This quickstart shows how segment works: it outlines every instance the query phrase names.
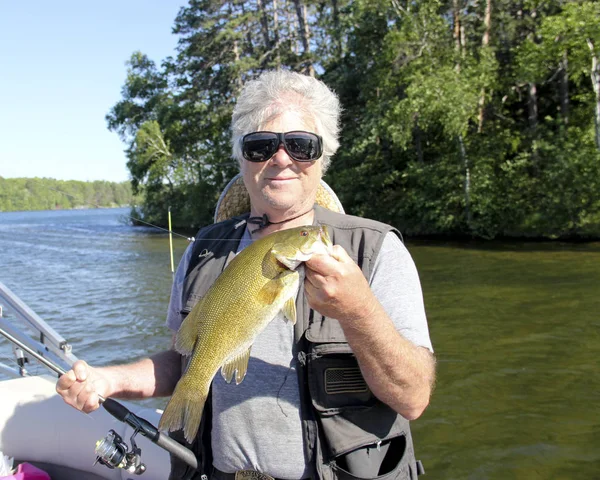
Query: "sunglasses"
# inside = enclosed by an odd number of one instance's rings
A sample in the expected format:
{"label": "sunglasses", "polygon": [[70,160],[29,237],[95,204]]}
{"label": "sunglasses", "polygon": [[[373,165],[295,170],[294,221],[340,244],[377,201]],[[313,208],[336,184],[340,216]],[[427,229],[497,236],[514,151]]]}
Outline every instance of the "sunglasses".
{"label": "sunglasses", "polygon": [[313,133],[302,131],[294,131],[281,133],[266,131],[260,131],[247,134],[242,139],[242,154],[245,159],[252,162],[265,162],[274,156],[282,143],[285,150],[290,157],[295,160],[301,162],[311,162],[320,158],[323,150],[323,144],[322,137]]}

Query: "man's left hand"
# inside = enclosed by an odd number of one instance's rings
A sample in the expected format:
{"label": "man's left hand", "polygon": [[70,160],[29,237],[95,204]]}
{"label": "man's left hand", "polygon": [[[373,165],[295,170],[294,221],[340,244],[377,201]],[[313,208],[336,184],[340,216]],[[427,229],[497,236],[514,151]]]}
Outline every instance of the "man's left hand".
{"label": "man's left hand", "polygon": [[340,245],[334,245],[329,255],[315,255],[305,263],[306,268],[305,292],[309,304],[312,308],[327,317],[336,319],[341,322],[350,321],[358,321],[362,318],[369,315],[375,310],[377,301],[370,288],[368,283],[358,265],[350,258],[345,250]]}

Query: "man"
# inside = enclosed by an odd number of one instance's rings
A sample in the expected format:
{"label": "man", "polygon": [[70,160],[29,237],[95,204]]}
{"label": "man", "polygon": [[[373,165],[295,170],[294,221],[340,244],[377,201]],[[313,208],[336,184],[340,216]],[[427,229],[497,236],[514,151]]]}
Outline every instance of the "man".
{"label": "man", "polygon": [[[314,205],[321,178],[338,146],[339,101],[320,80],[286,71],[268,72],[244,86],[232,117],[233,147],[250,200],[250,214],[203,228],[180,263],[172,291],[167,324],[175,333],[186,315],[224,267],[227,258],[255,240],[278,230],[320,222],[331,226],[335,245],[330,255],[317,255],[306,263],[306,279],[297,299],[298,318],[296,328],[276,319],[255,339],[245,380],[240,385],[228,384],[216,375],[194,449],[201,460],[202,472],[215,479],[235,479],[235,472],[254,470],[278,479],[347,478],[347,472],[366,478],[390,472],[390,478],[412,478],[417,472],[408,421],[418,418],[429,403],[435,368],[417,272],[395,229],[380,223],[330,212]],[[98,394],[120,398],[141,398],[170,395],[182,373],[182,358],[176,351],[170,350],[130,365],[94,368],[80,361],[58,381],[57,390],[69,404],[87,413],[98,408]],[[170,478],[201,478],[175,461]],[[206,261],[202,258],[208,244],[215,255]],[[215,244],[214,238],[228,239]]]}

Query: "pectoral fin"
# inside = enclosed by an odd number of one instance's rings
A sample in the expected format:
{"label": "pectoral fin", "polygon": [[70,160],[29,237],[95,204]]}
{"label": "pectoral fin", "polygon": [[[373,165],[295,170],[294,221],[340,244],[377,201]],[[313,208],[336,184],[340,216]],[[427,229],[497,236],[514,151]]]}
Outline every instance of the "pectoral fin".
{"label": "pectoral fin", "polygon": [[230,383],[235,375],[236,385],[240,384],[243,380],[247,372],[249,358],[251,347],[241,354],[234,356],[227,360],[221,368],[221,373],[226,382]]}
{"label": "pectoral fin", "polygon": [[191,355],[198,337],[199,329],[196,320],[196,313],[201,307],[203,300],[200,300],[184,320],[177,333],[175,345],[175,350],[181,354],[187,356]]}
{"label": "pectoral fin", "polygon": [[279,304],[282,308],[285,301],[291,297],[295,297],[299,286],[299,273],[292,270],[286,270],[278,276],[266,283],[260,291],[258,292],[257,299],[265,305]]}
{"label": "pectoral fin", "polygon": [[292,323],[292,325],[295,325],[296,321],[296,312],[295,297],[290,297],[285,303],[282,310],[284,315],[286,319]]}

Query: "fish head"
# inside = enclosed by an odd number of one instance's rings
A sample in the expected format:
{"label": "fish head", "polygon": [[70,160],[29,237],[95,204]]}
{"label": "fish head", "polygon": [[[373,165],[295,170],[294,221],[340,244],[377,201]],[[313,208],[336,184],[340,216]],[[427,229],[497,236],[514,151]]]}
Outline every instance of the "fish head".
{"label": "fish head", "polygon": [[332,244],[328,230],[326,226],[304,226],[278,232],[278,240],[271,249],[271,253],[275,256],[277,260],[288,268],[294,270],[303,262],[309,260],[314,254],[329,254],[332,247]]}

